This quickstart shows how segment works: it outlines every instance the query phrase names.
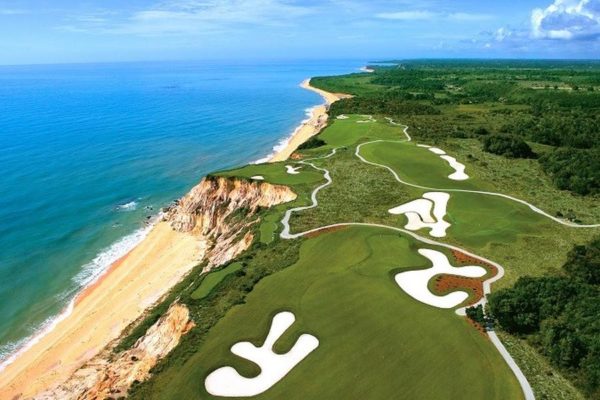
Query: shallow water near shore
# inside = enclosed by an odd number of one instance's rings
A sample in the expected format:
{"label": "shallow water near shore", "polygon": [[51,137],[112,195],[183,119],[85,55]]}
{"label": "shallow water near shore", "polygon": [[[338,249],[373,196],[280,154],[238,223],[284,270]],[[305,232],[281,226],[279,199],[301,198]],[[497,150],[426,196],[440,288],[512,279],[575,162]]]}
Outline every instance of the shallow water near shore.
{"label": "shallow water near shore", "polygon": [[307,77],[352,72],[362,65],[361,60],[319,62],[227,63],[143,63],[0,67],[0,245],[0,361],[5,360],[28,337],[51,323],[81,289],[100,274],[114,261],[141,240],[146,232],[144,222],[172,200],[181,196],[207,172],[243,164],[263,158],[305,118],[306,109],[322,102],[319,95],[299,88],[299,83]]}

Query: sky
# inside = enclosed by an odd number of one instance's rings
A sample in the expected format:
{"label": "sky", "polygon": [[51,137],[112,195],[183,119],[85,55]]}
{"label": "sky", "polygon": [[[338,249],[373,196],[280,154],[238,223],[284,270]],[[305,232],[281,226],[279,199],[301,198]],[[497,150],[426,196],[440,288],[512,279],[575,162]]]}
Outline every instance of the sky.
{"label": "sky", "polygon": [[352,59],[375,60],[379,59],[471,57],[482,58],[600,58],[600,0],[269,0],[0,0],[0,65],[52,63],[187,60]]}

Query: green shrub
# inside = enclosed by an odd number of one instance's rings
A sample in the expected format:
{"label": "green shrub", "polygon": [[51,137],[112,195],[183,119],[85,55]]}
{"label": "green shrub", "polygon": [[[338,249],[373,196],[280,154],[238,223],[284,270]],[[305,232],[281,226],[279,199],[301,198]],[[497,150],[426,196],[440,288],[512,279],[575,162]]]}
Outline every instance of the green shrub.
{"label": "green shrub", "polygon": [[487,136],[482,139],[484,151],[500,155],[511,158],[533,158],[535,155],[530,146],[522,139],[516,136],[501,134],[497,134],[493,135]]}

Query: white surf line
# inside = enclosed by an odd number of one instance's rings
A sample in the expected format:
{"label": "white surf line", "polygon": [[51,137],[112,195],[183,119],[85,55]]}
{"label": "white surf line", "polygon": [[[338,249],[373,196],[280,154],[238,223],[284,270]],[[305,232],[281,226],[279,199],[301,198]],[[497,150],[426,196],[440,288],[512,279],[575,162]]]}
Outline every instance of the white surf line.
{"label": "white surf line", "polygon": [[395,179],[401,183],[413,187],[430,191],[437,191],[456,192],[480,194],[501,197],[514,201],[527,206],[533,211],[552,220],[565,226],[576,228],[595,228],[600,227],[600,224],[577,224],[562,220],[549,214],[537,207],[521,199],[501,193],[482,191],[464,189],[448,188],[436,188],[410,183],[401,179],[397,173],[390,166],[369,161],[359,154],[362,146],[381,142],[402,143],[407,141],[411,141],[411,139],[407,132],[408,126],[400,124],[394,123],[392,125],[404,126],[404,132],[408,139],[396,141],[380,139],[359,144],[356,148],[355,155],[363,162],[367,164],[384,168],[391,172]]}

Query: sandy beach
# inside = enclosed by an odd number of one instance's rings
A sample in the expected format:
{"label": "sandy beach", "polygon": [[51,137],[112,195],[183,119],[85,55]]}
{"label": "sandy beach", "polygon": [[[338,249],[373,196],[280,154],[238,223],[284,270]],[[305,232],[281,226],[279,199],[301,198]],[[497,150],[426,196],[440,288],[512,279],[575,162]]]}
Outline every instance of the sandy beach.
{"label": "sandy beach", "polygon": [[288,141],[285,147],[272,156],[269,160],[271,162],[276,162],[288,159],[298,146],[306,141],[311,137],[317,134],[325,127],[327,120],[327,112],[329,105],[343,98],[349,96],[342,94],[331,93],[312,87],[309,78],[301,83],[302,88],[316,92],[324,98],[325,102],[324,104],[314,107],[311,112],[311,116],[297,128]]}
{"label": "sandy beach", "polygon": [[[204,252],[203,243],[192,235],[173,231],[167,222],[158,222],[145,239],[129,253],[113,264],[101,278],[82,292],[76,299],[72,312],[36,342],[19,354],[15,360],[0,372],[0,399],[28,398],[64,382],[72,373],[120,336],[123,330],[178,282],[202,259]],[[271,158],[271,162],[282,161],[288,158],[300,144],[319,132],[326,125],[328,105],[345,96],[323,91],[310,86],[310,79],[301,83],[303,88],[317,92],[325,99],[325,103],[314,108],[311,117],[297,128],[285,147]]]}

